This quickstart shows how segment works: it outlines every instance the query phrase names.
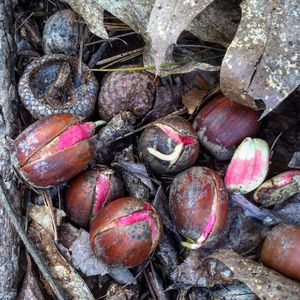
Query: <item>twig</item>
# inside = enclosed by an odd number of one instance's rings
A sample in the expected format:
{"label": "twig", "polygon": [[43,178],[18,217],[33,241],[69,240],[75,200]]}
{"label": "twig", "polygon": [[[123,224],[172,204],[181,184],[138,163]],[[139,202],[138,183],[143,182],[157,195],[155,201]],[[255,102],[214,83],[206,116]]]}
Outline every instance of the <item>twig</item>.
{"label": "twig", "polygon": [[32,243],[28,238],[24,229],[20,224],[15,213],[6,196],[4,190],[3,185],[4,184],[0,183],[0,199],[1,203],[5,209],[7,214],[20,237],[26,249],[34,260],[43,276],[49,283],[52,288],[55,295],[59,300],[63,300],[67,299],[56,281],[52,276],[43,260],[35,247]]}

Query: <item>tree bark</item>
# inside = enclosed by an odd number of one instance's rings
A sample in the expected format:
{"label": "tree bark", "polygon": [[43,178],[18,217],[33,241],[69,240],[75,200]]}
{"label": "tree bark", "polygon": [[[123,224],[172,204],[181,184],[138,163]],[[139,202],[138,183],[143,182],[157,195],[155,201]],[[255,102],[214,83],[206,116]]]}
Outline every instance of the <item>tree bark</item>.
{"label": "tree bark", "polygon": [[[5,190],[5,194],[17,211],[20,203],[20,198],[17,186],[17,180],[14,174],[10,161],[10,154],[11,142],[17,133],[17,105],[16,87],[14,75],[15,58],[14,29],[13,25],[12,6],[11,0],[1,0],[0,3],[0,92],[0,179]],[[0,204],[0,294],[1,300],[15,299],[17,294],[18,274],[19,242],[18,236],[3,207]]]}

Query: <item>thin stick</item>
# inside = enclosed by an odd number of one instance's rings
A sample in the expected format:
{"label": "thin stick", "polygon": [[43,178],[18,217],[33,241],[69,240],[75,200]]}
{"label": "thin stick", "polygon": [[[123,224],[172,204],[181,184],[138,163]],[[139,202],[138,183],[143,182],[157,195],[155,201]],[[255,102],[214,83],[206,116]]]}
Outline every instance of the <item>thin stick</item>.
{"label": "thin stick", "polygon": [[20,237],[26,249],[29,253],[35,262],[43,276],[49,283],[52,288],[55,295],[59,300],[66,300],[67,298],[65,297],[63,292],[56,281],[52,276],[43,260],[35,247],[32,243],[28,238],[24,229],[20,224],[17,218],[14,210],[10,204],[4,192],[4,189],[1,182],[0,185],[0,199],[1,203],[5,209],[7,214]]}

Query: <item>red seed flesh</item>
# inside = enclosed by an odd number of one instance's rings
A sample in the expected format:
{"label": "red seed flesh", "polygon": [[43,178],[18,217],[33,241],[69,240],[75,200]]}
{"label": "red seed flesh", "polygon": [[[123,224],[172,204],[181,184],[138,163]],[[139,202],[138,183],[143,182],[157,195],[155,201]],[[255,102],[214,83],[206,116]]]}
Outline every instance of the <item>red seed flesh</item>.
{"label": "red seed flesh", "polygon": [[159,123],[155,125],[157,126],[169,137],[174,141],[178,143],[182,143],[184,145],[194,144],[196,142],[195,138],[191,137],[185,136],[181,134],[177,131],[175,130],[171,127],[165,124]]}
{"label": "red seed flesh", "polygon": [[93,215],[97,214],[97,212],[101,209],[104,204],[109,192],[110,188],[110,176],[105,176],[104,174],[100,174],[97,179],[95,190],[95,202],[93,208]]}
{"label": "red seed flesh", "polygon": [[118,226],[116,227],[130,225],[138,222],[145,221],[148,223],[151,230],[152,240],[153,242],[156,241],[158,234],[156,223],[153,218],[152,215],[152,210],[149,205],[145,205],[143,209],[143,210],[138,211],[134,212],[129,215],[122,217],[118,219],[113,222],[113,226]]}
{"label": "red seed flesh", "polygon": [[216,220],[216,214],[213,212],[212,212],[206,224],[203,229],[202,234],[205,239],[206,240],[212,231],[214,227]]}
{"label": "red seed flesh", "polygon": [[[226,186],[233,185],[240,185],[245,183],[254,181],[261,176],[261,170],[266,167],[266,161],[265,157],[260,150],[256,150],[255,155],[248,160],[240,159],[236,159],[232,160],[228,167],[224,181]],[[251,161],[255,163],[250,165],[249,164]],[[250,166],[247,168],[245,168],[246,164]],[[240,172],[240,170],[244,170],[244,172]]]}
{"label": "red seed flesh", "polygon": [[95,126],[94,122],[87,122],[85,123],[73,125],[70,127],[64,132],[59,136],[57,147],[57,150],[61,150],[67,148],[76,143],[82,141],[82,140],[91,138],[94,132]]}

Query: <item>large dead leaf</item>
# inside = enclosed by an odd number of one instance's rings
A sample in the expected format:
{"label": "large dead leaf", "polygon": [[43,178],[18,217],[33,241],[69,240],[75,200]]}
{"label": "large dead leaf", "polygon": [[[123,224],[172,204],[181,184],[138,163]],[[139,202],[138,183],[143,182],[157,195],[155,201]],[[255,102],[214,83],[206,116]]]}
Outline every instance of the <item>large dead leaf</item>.
{"label": "large dead leaf", "polygon": [[[109,12],[125,23],[142,36],[145,42],[144,65],[153,65],[155,61],[157,69],[163,63],[173,63],[172,52],[172,46],[177,40],[180,34],[204,8],[214,0],[203,0],[199,1],[193,0],[183,1],[174,0],[170,1],[162,0],[140,0],[136,1],[128,0],[119,1],[103,0],[91,0],[87,1],[81,0],[78,1],[70,0],[65,1],[78,13],[82,16],[93,33],[103,38],[107,38],[107,33],[103,33],[103,9]],[[207,63],[193,61],[183,65],[181,64],[172,66],[162,70],[159,75],[164,76],[177,73],[185,73],[196,69],[200,69],[208,71],[215,71],[219,70],[219,66],[214,66]],[[193,34],[197,33],[196,27],[200,25],[198,20],[198,25],[193,26]],[[168,34],[164,36],[165,40],[161,40],[163,31]],[[161,27],[161,31],[156,29]]]}
{"label": "large dead leaf", "polygon": [[222,45],[226,47],[230,44],[237,30],[238,26],[237,22],[240,18],[240,10],[239,6],[240,0],[217,0],[213,2],[196,17],[188,27],[187,30],[189,31],[200,39],[205,41],[217,43]]}
{"label": "large dead leaf", "polygon": [[180,0],[156,0],[150,16],[147,28],[147,33],[149,34],[150,42],[153,53],[152,54],[158,72],[161,65],[164,61],[165,55],[169,47],[176,43],[177,40],[182,31],[191,23],[193,19],[209,5],[214,0],[188,0],[184,1]]}
{"label": "large dead leaf", "polygon": [[254,100],[263,100],[266,107],[262,117],[271,111],[293,91],[300,84],[300,27],[299,29],[300,18],[299,1],[271,0],[273,1],[248,0],[242,3],[242,19],[235,37],[228,49],[221,68],[221,89],[225,95],[234,100],[248,106],[255,108],[258,107]]}
{"label": "large dead leaf", "polygon": [[261,299],[269,300],[274,299],[285,299],[294,300],[299,299],[300,291],[300,286],[299,284],[260,264],[248,258],[245,258],[232,251],[223,250],[212,255],[212,257],[217,259],[227,266],[233,273],[232,279],[239,280],[245,284]]}

